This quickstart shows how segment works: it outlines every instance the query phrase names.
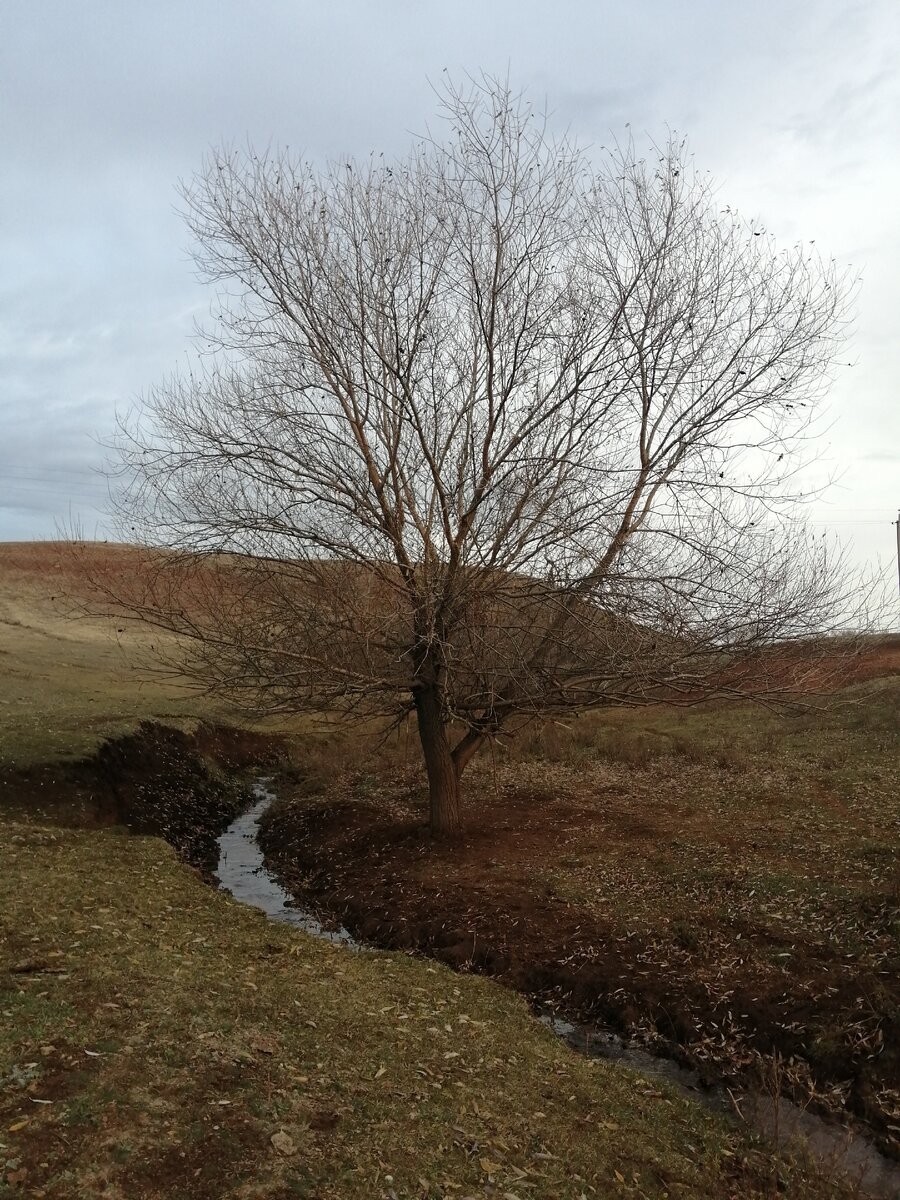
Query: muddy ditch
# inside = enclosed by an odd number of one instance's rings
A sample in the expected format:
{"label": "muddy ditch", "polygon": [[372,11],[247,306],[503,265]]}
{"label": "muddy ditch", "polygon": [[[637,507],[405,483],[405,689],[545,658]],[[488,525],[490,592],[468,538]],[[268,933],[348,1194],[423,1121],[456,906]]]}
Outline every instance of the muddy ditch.
{"label": "muddy ditch", "polygon": [[[206,877],[272,916],[333,940],[424,954],[460,970],[484,973],[528,996],[540,1016],[578,1050],[624,1061],[648,1077],[660,1076],[718,1104],[725,1103],[726,1085],[750,1092],[755,1127],[771,1122],[772,1081],[761,1070],[773,1050],[786,1063],[802,1051],[802,1044],[780,1044],[768,1026],[766,1005],[753,1009],[753,997],[734,997],[733,1006],[751,1017],[742,1064],[697,1052],[705,1016],[721,1020],[721,1013],[704,1013],[705,996],[687,979],[670,980],[647,969],[639,945],[604,939],[603,929],[586,927],[583,914],[550,896],[542,897],[502,870],[481,844],[470,854],[463,845],[436,848],[418,823],[386,818],[376,807],[327,803],[321,795],[275,806],[268,785],[251,779],[261,768],[286,781],[292,775],[281,739],[219,726],[201,726],[192,733],[147,721],[131,734],[107,742],[95,756],[80,763],[9,773],[2,781],[5,802],[42,820],[81,825],[123,824],[136,833],[161,836]],[[859,1074],[845,1108],[892,1158],[900,1157],[896,1138],[878,1107],[870,1075]],[[822,1157],[804,1124],[815,1121],[811,1111],[835,1112],[793,1084],[785,1071],[774,1084],[786,1130],[792,1128]],[[896,1168],[864,1141],[837,1129],[858,1167],[890,1182],[865,1189],[873,1196],[898,1196]],[[838,1156],[832,1134],[829,1153]],[[792,1096],[801,1108],[783,1103]]]}
{"label": "muddy ditch", "polygon": [[262,767],[276,767],[284,761],[283,743],[276,737],[220,725],[202,724],[190,732],[149,720],[140,724],[132,733],[106,741],[93,756],[71,763],[55,763],[18,770],[0,767],[0,795],[3,809],[18,817],[78,828],[123,825],[136,834],[160,836],[170,843],[184,860],[211,878],[218,861],[217,837],[252,801],[251,778]]}
{"label": "muddy ditch", "polygon": [[325,923],[303,908],[296,905],[293,898],[266,869],[263,852],[258,840],[260,819],[277,797],[268,787],[271,781],[268,777],[261,777],[251,787],[251,806],[237,816],[217,839],[218,857],[215,872],[215,880],[219,887],[240,902],[261,910],[272,920],[293,926],[324,940],[358,950],[360,944],[342,927],[333,922]]}
{"label": "muddy ditch", "polygon": [[106,743],[89,765],[110,796],[115,820],[138,834],[161,836],[171,844],[186,861],[210,876],[218,862],[217,836],[252,802],[252,789],[245,772],[281,762],[282,752],[278,739],[227,727],[202,725],[190,733],[152,723],[142,724],[133,734]]}
{"label": "muddy ditch", "polygon": [[[260,821],[260,840],[268,867],[298,903],[322,919],[337,922],[361,941],[382,948],[422,953],[460,970],[483,973],[526,995],[540,1011],[552,1012],[581,1029],[598,1025],[693,1072],[701,1087],[719,1084],[782,1095],[806,1109],[845,1121],[873,1136],[885,1154],[900,1160],[896,1121],[883,1099],[898,1082],[900,1027],[893,1034],[900,1012],[885,1017],[883,1053],[859,1063],[842,1048],[810,1034],[810,1029],[838,1028],[856,1003],[854,988],[866,991],[866,979],[848,981],[826,961],[811,964],[828,986],[811,995],[804,979],[794,991],[764,992],[758,978],[729,978],[725,1002],[689,971],[659,963],[658,954],[637,935],[627,937],[583,910],[533,886],[526,862],[503,862],[501,842],[475,834],[454,844],[434,845],[418,822],[391,817],[361,802],[327,802],[316,795],[273,806]],[[819,994],[828,996],[829,1011],[821,1010]],[[552,840],[540,851],[552,857]]]}
{"label": "muddy ditch", "polygon": [[[879,1200],[900,1199],[900,1166],[882,1154],[869,1138],[816,1116],[782,1096],[752,1089],[735,1095],[729,1087],[702,1078],[698,1072],[651,1052],[597,1022],[576,1024],[559,1016],[557,994],[554,1006],[543,1006],[532,996],[538,1018],[576,1051],[590,1057],[621,1063],[651,1083],[661,1082],[690,1098],[743,1123],[785,1150],[801,1147],[830,1174],[855,1184],[860,1195]],[[253,806],[234,820],[218,839],[219,862],[216,874],[220,887],[239,901],[262,910],[270,919],[289,924],[354,951],[364,946],[332,915],[304,907],[302,895],[294,898],[269,870],[261,843],[261,832],[268,829],[267,840],[272,840],[271,826],[266,818],[277,798],[266,777],[253,786]],[[369,944],[391,946],[390,938],[377,938]],[[277,827],[278,809],[272,815],[272,823]],[[472,960],[462,966],[472,969],[477,964]]]}

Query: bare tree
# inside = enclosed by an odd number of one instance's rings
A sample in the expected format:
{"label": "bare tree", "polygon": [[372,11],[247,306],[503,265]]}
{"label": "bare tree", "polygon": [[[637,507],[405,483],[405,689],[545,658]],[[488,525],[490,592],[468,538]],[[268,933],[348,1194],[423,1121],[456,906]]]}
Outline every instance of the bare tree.
{"label": "bare tree", "polygon": [[119,510],[129,540],[170,547],[125,602],[132,610],[184,636],[191,671],[213,689],[269,709],[403,717],[414,710],[429,783],[432,831],[444,835],[460,828],[460,775],[481,744],[513,719],[601,706],[777,691],[807,685],[811,659],[772,651],[834,630],[853,602],[844,567],[796,520],[796,476],[809,444],[810,424],[843,334],[852,281],[799,245],[779,252],[767,234],[722,205],[677,140],[640,156],[631,141],[605,152],[599,166],[568,140],[556,138],[523,98],[490,79],[442,93],[448,138],[423,137],[404,161],[343,161],[321,171],[289,154],[216,152],[184,194],[201,273],[219,288],[217,324],[196,372],[154,389],[121,438],[127,479]]}

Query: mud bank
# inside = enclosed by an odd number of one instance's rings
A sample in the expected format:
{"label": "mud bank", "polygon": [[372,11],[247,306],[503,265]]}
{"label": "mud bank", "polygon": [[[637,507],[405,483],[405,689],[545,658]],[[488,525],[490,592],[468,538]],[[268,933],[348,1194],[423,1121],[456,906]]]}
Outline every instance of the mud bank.
{"label": "mud bank", "polygon": [[[494,813],[489,828],[477,828],[454,843],[434,845],[418,822],[365,805],[309,796],[275,806],[261,819],[260,838],[267,864],[296,901],[323,919],[338,922],[358,939],[381,948],[409,950],[438,959],[456,969],[487,974],[579,1025],[598,1023],[695,1072],[700,1085],[722,1084],[755,1089],[787,1097],[810,1110],[853,1122],[893,1158],[900,1158],[900,1146],[884,1096],[897,1079],[888,1019],[883,1055],[862,1063],[853,1062],[837,1047],[809,1035],[811,1025],[838,1027],[849,1002],[845,991],[827,989],[837,977],[830,962],[805,964],[809,972],[819,970],[826,985],[812,998],[805,986],[768,994],[739,972],[728,983],[724,1003],[679,964],[663,961],[640,934],[628,936],[563,898],[534,888],[519,838],[515,863],[506,856],[502,814]],[[534,815],[529,853],[553,857],[555,812],[548,819]]]}
{"label": "mud bank", "polygon": [[[696,1072],[679,1066],[669,1059],[657,1057],[596,1025],[577,1027],[559,1018],[551,1009],[539,1014],[541,1021],[582,1055],[624,1064],[647,1082],[663,1081],[684,1096],[741,1121],[779,1147],[790,1151],[802,1145],[811,1158],[828,1169],[830,1176],[846,1179],[859,1189],[859,1194],[878,1200],[895,1200],[900,1194],[900,1166],[881,1155],[866,1137],[854,1134],[797,1107],[784,1097],[756,1091],[737,1096],[724,1086],[704,1088]],[[220,859],[216,874],[220,886],[239,901],[262,910],[272,920],[291,924],[323,939],[357,950],[359,946],[343,927],[328,928],[309,911],[293,905],[288,894],[268,870],[258,841],[260,822],[276,799],[266,778],[254,784],[254,806],[236,819],[218,839]]]}
{"label": "mud bank", "polygon": [[14,814],[69,827],[98,827],[122,824],[134,833],[164,837],[188,863],[211,877],[218,860],[217,837],[252,800],[247,770],[276,766],[284,756],[279,739],[225,726],[202,725],[190,732],[155,722],[142,722],[133,733],[105,742],[95,755],[75,763],[47,765],[20,770],[0,767],[0,794],[3,806]]}

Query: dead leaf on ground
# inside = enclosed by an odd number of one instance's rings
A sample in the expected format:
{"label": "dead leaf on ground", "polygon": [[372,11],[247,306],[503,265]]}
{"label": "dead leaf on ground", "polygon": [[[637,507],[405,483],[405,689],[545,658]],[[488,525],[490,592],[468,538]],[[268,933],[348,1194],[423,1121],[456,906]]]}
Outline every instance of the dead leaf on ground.
{"label": "dead leaf on ground", "polygon": [[296,1153],[297,1148],[293,1140],[288,1134],[283,1131],[279,1130],[271,1136],[270,1140],[273,1147],[281,1154],[285,1156],[290,1156]]}
{"label": "dead leaf on ground", "polygon": [[486,1157],[482,1157],[479,1161],[481,1167],[485,1174],[492,1176],[502,1169],[502,1164],[494,1161]]}

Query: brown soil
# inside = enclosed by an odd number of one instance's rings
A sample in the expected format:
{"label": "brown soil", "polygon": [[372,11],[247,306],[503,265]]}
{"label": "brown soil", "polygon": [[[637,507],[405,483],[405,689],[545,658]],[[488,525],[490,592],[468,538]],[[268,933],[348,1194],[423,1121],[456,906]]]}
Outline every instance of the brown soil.
{"label": "brown soil", "polygon": [[[595,812],[557,794],[516,786],[479,798],[472,783],[467,832],[454,841],[435,844],[420,823],[414,791],[393,803],[302,796],[273,808],[263,820],[261,839],[269,864],[300,902],[342,923],[358,937],[377,946],[423,953],[459,969],[485,973],[578,1021],[601,1021],[699,1070],[702,1079],[775,1086],[822,1111],[850,1113],[873,1132],[883,1148],[900,1158],[894,1117],[883,1097],[900,1080],[900,1009],[896,975],[837,960],[824,947],[780,940],[771,928],[744,928],[745,958],[724,962],[715,921],[667,931],[635,928],[621,913],[604,916],[547,886],[547,866],[580,854],[603,855],[603,836]],[[874,1053],[851,1052],[843,1038],[830,1034],[865,1015],[867,1006],[878,1011],[879,1045]],[[623,807],[614,836],[620,845],[631,837],[638,860],[666,830],[646,827]],[[763,959],[788,947],[791,953],[790,977],[764,969]],[[716,981],[703,964],[698,944],[708,950]],[[878,933],[879,914],[872,912],[872,928]]]}

